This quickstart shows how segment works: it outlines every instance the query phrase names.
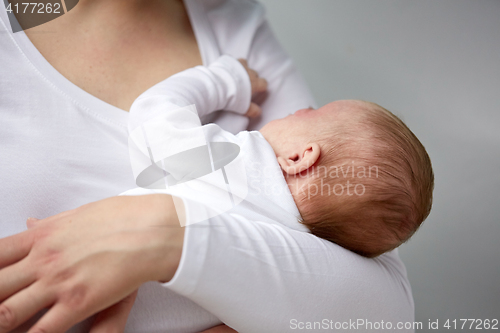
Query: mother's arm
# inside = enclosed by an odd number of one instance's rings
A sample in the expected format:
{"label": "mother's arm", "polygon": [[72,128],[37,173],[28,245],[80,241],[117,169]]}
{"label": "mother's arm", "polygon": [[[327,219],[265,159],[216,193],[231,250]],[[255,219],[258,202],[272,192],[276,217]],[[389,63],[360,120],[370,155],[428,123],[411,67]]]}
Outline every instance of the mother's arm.
{"label": "mother's arm", "polygon": [[395,253],[386,254],[376,259],[366,259],[312,235],[276,225],[248,220],[239,215],[225,213],[206,222],[180,228],[172,198],[167,195],[146,195],[137,197],[117,197],[103,200],[39,221],[36,226],[22,233],[0,240],[0,332],[7,332],[22,323],[43,308],[50,308],[28,333],[63,332],[76,323],[118,302],[147,281],[168,281],[165,286],[193,300],[206,308],[236,330],[246,332],[276,332],[289,331],[295,323],[320,321],[347,322],[361,319],[373,322],[401,322],[413,320],[413,305],[403,266]]}
{"label": "mother's arm", "polygon": [[284,227],[256,221],[250,221],[244,217],[234,214],[221,214],[208,222],[186,227],[185,244],[180,265],[173,279],[164,285],[203,306],[228,325],[241,332],[287,332],[298,322],[321,322],[325,319],[335,322],[346,322],[362,319],[373,322],[390,321],[395,325],[399,322],[413,321],[413,302],[404,267],[395,252],[385,254],[375,259],[368,259],[350,252],[334,244],[311,235]]}

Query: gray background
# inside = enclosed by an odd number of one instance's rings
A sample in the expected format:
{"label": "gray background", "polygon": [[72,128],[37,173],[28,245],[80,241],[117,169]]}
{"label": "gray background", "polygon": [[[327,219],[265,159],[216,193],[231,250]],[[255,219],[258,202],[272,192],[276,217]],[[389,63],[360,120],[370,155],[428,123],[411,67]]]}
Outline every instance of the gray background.
{"label": "gray background", "polygon": [[500,318],[500,148],[500,1],[415,0],[411,1],[309,0],[264,0],[269,20],[278,38],[295,61],[320,105],[339,99],[361,99],[376,102],[400,116],[421,140],[431,156],[436,179],[433,210],[413,239],[401,247],[400,253],[407,267],[414,294],[417,321],[423,321],[425,329],[429,320],[440,319],[441,330],[445,319],[476,318]]}

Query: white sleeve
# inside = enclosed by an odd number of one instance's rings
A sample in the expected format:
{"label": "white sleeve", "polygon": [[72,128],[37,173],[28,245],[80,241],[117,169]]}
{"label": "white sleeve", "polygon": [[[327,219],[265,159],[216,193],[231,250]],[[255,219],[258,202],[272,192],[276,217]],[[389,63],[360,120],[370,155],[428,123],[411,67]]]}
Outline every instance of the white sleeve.
{"label": "white sleeve", "polygon": [[[250,80],[244,67],[235,59],[229,56],[222,56],[208,67],[199,66],[183,71],[172,76],[150,88],[138,97],[131,106],[128,128],[130,132],[147,121],[160,116],[164,117],[177,110],[190,105],[195,105],[199,118],[211,113],[222,109],[242,114],[246,112],[250,104],[251,94]],[[178,119],[175,115],[172,120]]]}
{"label": "white sleeve", "polygon": [[[157,84],[139,96],[131,106],[128,126],[129,130],[128,146],[132,170],[138,186],[149,188],[164,188],[167,184],[172,185],[192,179],[204,174],[205,167],[211,163],[205,133],[199,117],[220,109],[243,113],[249,108],[251,93],[250,80],[244,67],[235,59],[229,56],[223,56],[207,67],[199,66],[179,73]],[[166,174],[168,179],[163,179]]]}
{"label": "white sleeve", "polygon": [[[202,223],[186,227],[185,241],[180,265],[173,279],[164,286],[194,301],[215,315],[222,321],[240,332],[288,332],[307,322],[319,322],[323,325],[333,325],[337,322],[356,322],[360,331],[371,331],[358,320],[371,323],[384,321],[396,326],[398,322],[413,322],[413,301],[404,266],[399,259],[396,250],[374,259],[369,259],[359,256],[332,243],[308,234],[277,225],[248,220],[244,217],[236,214],[222,214]],[[397,330],[407,332],[413,330]]]}

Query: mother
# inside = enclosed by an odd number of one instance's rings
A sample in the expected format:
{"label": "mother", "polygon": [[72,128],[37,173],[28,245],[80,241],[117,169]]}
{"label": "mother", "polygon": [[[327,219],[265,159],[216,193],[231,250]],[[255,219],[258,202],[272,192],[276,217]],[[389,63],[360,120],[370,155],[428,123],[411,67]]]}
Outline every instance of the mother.
{"label": "mother", "polygon": [[[308,322],[336,323],[360,320],[394,322],[413,321],[413,301],[404,266],[395,251],[373,259],[365,259],[312,235],[227,214],[217,218],[216,224],[181,229],[172,227],[177,223],[170,198],[162,195],[104,199],[134,187],[127,149],[127,111],[135,98],[152,85],[177,72],[196,65],[208,64],[222,54],[248,59],[250,66],[269,81],[269,95],[262,105],[263,117],[249,126],[256,129],[270,120],[314,103],[289,59],[273,36],[260,5],[250,0],[179,1],[175,0],[81,0],[75,8],[62,17],[24,33],[8,33],[8,19],[3,6],[0,11],[0,110],[1,114],[0,151],[1,182],[0,263],[0,333],[26,322],[18,331],[26,331],[42,314],[24,322],[42,308],[50,308],[29,332],[60,332],[119,301],[142,284],[127,324],[128,332],[195,332],[215,326],[222,321],[241,332],[279,332],[301,327]],[[245,118],[226,113],[210,120],[233,132],[245,129],[249,125]],[[26,216],[47,217],[63,211],[67,212],[39,221],[36,227],[24,232]],[[90,319],[72,328],[74,332],[87,331]]]}

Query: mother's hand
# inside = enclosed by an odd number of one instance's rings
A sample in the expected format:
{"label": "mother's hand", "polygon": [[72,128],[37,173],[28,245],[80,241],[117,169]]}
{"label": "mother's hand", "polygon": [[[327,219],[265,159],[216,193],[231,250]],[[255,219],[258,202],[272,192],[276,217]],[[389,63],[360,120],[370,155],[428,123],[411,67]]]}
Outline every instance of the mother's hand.
{"label": "mother's hand", "polygon": [[157,194],[134,197],[115,197],[88,204],[73,210],[38,221],[35,226],[24,232],[0,240],[0,301],[0,332],[7,332],[21,324],[44,307],[49,309],[28,333],[49,332],[64,332],[73,325],[110,306],[125,298],[146,281],[168,281],[173,277],[181,256],[184,231],[179,225],[172,198],[167,195]]}

